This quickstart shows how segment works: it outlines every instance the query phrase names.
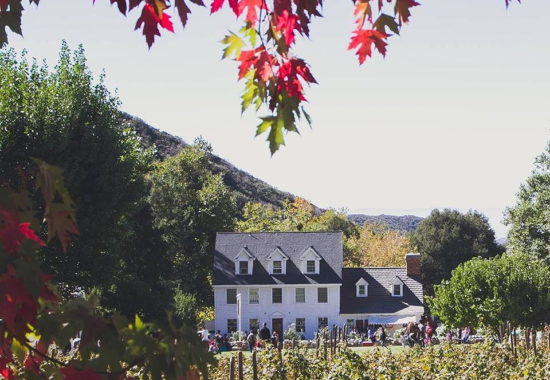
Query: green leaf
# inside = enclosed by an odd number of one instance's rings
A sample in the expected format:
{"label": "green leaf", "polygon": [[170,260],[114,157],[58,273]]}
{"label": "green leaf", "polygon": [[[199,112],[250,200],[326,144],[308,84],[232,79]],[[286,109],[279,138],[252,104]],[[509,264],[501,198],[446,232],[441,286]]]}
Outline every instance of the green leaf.
{"label": "green leaf", "polygon": [[230,34],[225,37],[221,42],[227,45],[222,56],[222,60],[226,58],[231,57],[235,58],[239,56],[242,49],[245,45],[245,42],[238,36],[234,33],[230,31]]}
{"label": "green leaf", "polygon": [[25,346],[21,344],[18,340],[14,338],[11,345],[11,350],[19,362],[23,362],[27,354],[28,350]]}
{"label": "green leaf", "polygon": [[248,38],[250,45],[254,47],[256,44],[258,36],[256,29],[247,25],[242,28],[241,28],[239,32],[244,36]]}
{"label": "green leaf", "polygon": [[375,29],[386,34],[388,34],[386,31],[386,27],[391,31],[398,35],[399,35],[399,26],[394,17],[391,16],[383,13],[377,18],[373,25]]}
{"label": "green leaf", "polygon": [[257,101],[258,93],[258,87],[254,81],[255,70],[250,70],[246,75],[247,80],[245,84],[245,90],[241,98],[242,99],[241,106],[241,112],[243,113],[249,107],[252,102]]}
{"label": "green leaf", "polygon": [[259,124],[257,128],[256,135],[254,136],[257,136],[267,131],[272,126],[275,119],[275,117],[271,116],[267,117],[263,117],[262,119],[263,121]]}
{"label": "green leaf", "polygon": [[143,330],[145,327],[144,323],[142,321],[138,315],[136,313],[135,318],[135,323],[134,321],[135,329],[138,331]]}
{"label": "green leaf", "polygon": [[281,145],[284,145],[284,139],[283,130],[285,126],[284,121],[281,117],[276,117],[274,122],[272,124],[268,138],[270,145],[270,150],[272,155],[279,149]]}

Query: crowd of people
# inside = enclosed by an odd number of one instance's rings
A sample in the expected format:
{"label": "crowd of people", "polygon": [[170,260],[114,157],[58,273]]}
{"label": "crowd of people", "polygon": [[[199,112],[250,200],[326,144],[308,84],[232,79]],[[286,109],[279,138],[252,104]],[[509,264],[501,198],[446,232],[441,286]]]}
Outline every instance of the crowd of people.
{"label": "crowd of people", "polygon": [[[249,332],[245,330],[244,334],[249,350],[251,351],[262,348],[267,347],[271,345],[276,348],[282,341],[282,336],[276,331],[270,332],[270,331],[265,322],[260,330],[253,329]],[[221,334],[219,329],[212,336],[204,326],[198,331],[199,336],[201,336],[203,342],[207,343],[210,352],[219,353],[217,352],[232,351],[232,340],[234,339],[227,334]]]}
{"label": "crowd of people", "polygon": [[[412,347],[418,345],[423,347],[432,344],[432,340],[436,332],[436,324],[430,316],[424,314],[419,322],[410,322],[404,325],[404,331],[401,340],[402,344]],[[282,342],[283,336],[274,330],[272,333],[265,322],[260,330],[253,329],[249,332],[245,331],[238,341],[245,339],[249,350],[252,351],[256,349],[266,348],[271,346],[275,348],[279,347]],[[227,334],[221,334],[219,329],[212,335],[204,326],[197,332],[203,341],[209,346],[209,351],[214,353],[227,351],[231,351],[235,342],[231,336]],[[366,329],[359,332],[355,329],[351,330],[351,335],[358,335],[362,341],[367,341],[377,345],[385,346],[391,341],[385,328],[383,325],[368,325]],[[459,343],[468,343],[471,335],[471,327],[459,328],[454,331],[450,329],[446,332],[446,340],[450,342],[455,341]]]}

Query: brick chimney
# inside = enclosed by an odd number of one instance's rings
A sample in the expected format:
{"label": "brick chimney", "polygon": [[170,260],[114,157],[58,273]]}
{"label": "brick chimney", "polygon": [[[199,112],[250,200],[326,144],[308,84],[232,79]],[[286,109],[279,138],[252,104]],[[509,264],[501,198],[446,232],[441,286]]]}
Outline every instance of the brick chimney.
{"label": "brick chimney", "polygon": [[413,277],[416,276],[420,276],[421,274],[421,269],[420,254],[418,253],[407,253],[405,256],[406,262],[407,276]]}

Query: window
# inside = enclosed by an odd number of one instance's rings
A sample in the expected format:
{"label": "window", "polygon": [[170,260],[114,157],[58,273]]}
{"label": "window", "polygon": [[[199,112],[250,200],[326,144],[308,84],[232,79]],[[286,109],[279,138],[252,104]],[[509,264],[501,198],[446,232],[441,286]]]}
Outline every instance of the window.
{"label": "window", "polygon": [[318,303],[327,303],[328,301],[328,289],[326,288],[318,288]]}
{"label": "window", "polygon": [[307,260],[306,265],[306,272],[309,273],[315,273],[316,271],[316,265],[315,260]]}
{"label": "window", "polygon": [[296,288],[295,291],[295,302],[298,303],[305,303],[305,288]]}
{"label": "window", "polygon": [[305,318],[296,318],[296,332],[303,333],[305,333]]}
{"label": "window", "polygon": [[259,289],[255,288],[251,288],[250,290],[249,288],[249,304],[259,304]]}
{"label": "window", "polygon": [[354,319],[347,319],[346,321],[346,325],[349,326],[347,327],[353,329],[354,327]]}
{"label": "window", "polygon": [[272,303],[282,303],[282,288],[273,288],[272,291]]}
{"label": "window", "polygon": [[226,292],[226,300],[227,304],[235,304],[237,303],[237,299],[236,295],[237,295],[236,289],[227,289]]}
{"label": "window", "polygon": [[273,264],[273,274],[281,274],[283,273],[282,268],[282,261],[273,261],[272,266]]}
{"label": "window", "polygon": [[250,319],[249,322],[249,331],[258,331],[260,326],[259,321],[259,319]]}
{"label": "window", "polygon": [[248,274],[249,272],[248,268],[249,262],[247,261],[239,261],[239,274],[244,275]]}
{"label": "window", "polygon": [[393,287],[393,296],[402,296],[402,285],[398,284],[394,284]]}
{"label": "window", "polygon": [[236,332],[237,330],[237,319],[228,319],[227,322],[227,330],[229,333]]}
{"label": "window", "polygon": [[360,278],[356,283],[356,297],[367,297],[368,295],[368,283],[364,278]]}
{"label": "window", "polygon": [[328,318],[324,317],[319,317],[318,320],[318,328],[320,329],[324,328],[328,326]]}

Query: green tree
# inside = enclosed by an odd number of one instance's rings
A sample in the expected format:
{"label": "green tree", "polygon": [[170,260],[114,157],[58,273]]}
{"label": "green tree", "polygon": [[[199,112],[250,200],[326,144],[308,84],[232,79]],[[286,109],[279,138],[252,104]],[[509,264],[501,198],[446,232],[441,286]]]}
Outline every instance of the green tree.
{"label": "green tree", "polygon": [[544,152],[535,159],[535,167],[531,175],[524,184],[521,185],[517,197],[516,204],[512,207],[507,209],[505,213],[505,223],[511,226],[508,236],[508,243],[510,248],[515,251],[524,252],[535,258],[545,259],[549,265],[550,262],[550,142],[549,142]]}
{"label": "green tree", "polygon": [[514,327],[519,327],[539,329],[550,322],[550,269],[539,260],[531,259],[527,254],[513,254],[487,259],[475,258],[458,266],[452,273],[451,279],[435,286],[435,296],[426,298],[431,310],[435,315],[439,316],[446,325],[455,327],[468,326],[490,328],[494,333],[502,338],[502,326],[508,322]]}
{"label": "green tree", "polygon": [[28,61],[24,54],[20,59],[13,50],[0,51],[0,178],[17,186],[18,172],[32,165],[31,156],[62,168],[68,189],[77,208],[76,217],[80,233],[71,242],[67,253],[62,252],[59,244],[51,244],[42,249],[44,270],[55,275],[61,291],[67,296],[76,290],[95,291],[102,296],[102,303],[119,309],[132,316],[136,312],[157,311],[163,299],[156,280],[161,270],[162,252],[154,249],[156,239],[151,228],[147,228],[147,222],[138,223],[136,219],[146,219],[147,209],[143,200],[146,189],[144,175],[152,168],[153,156],[151,151],[144,150],[134,132],[120,127],[119,100],[108,91],[102,75],[97,82],[88,68],[82,46],[73,52],[63,42],[57,65],[51,71],[46,65]]}
{"label": "green tree", "polygon": [[150,193],[148,199],[152,212],[154,228],[160,233],[164,248],[171,262],[171,271],[164,276],[171,289],[194,296],[199,307],[212,304],[211,274],[213,263],[212,252],[217,231],[232,231],[237,213],[234,194],[224,185],[221,175],[212,174],[209,152],[202,143],[185,148],[177,155],[157,164],[155,168],[147,177],[150,187]]}
{"label": "green tree", "polygon": [[446,209],[442,211],[436,209],[425,219],[421,222],[411,238],[411,243],[421,255],[422,277],[425,292],[429,295],[433,294],[433,286],[450,277],[451,271],[461,264],[475,257],[490,258],[502,253],[503,249],[495,241],[494,232],[491,228],[486,217],[475,211],[469,211],[466,215],[454,210]]}

